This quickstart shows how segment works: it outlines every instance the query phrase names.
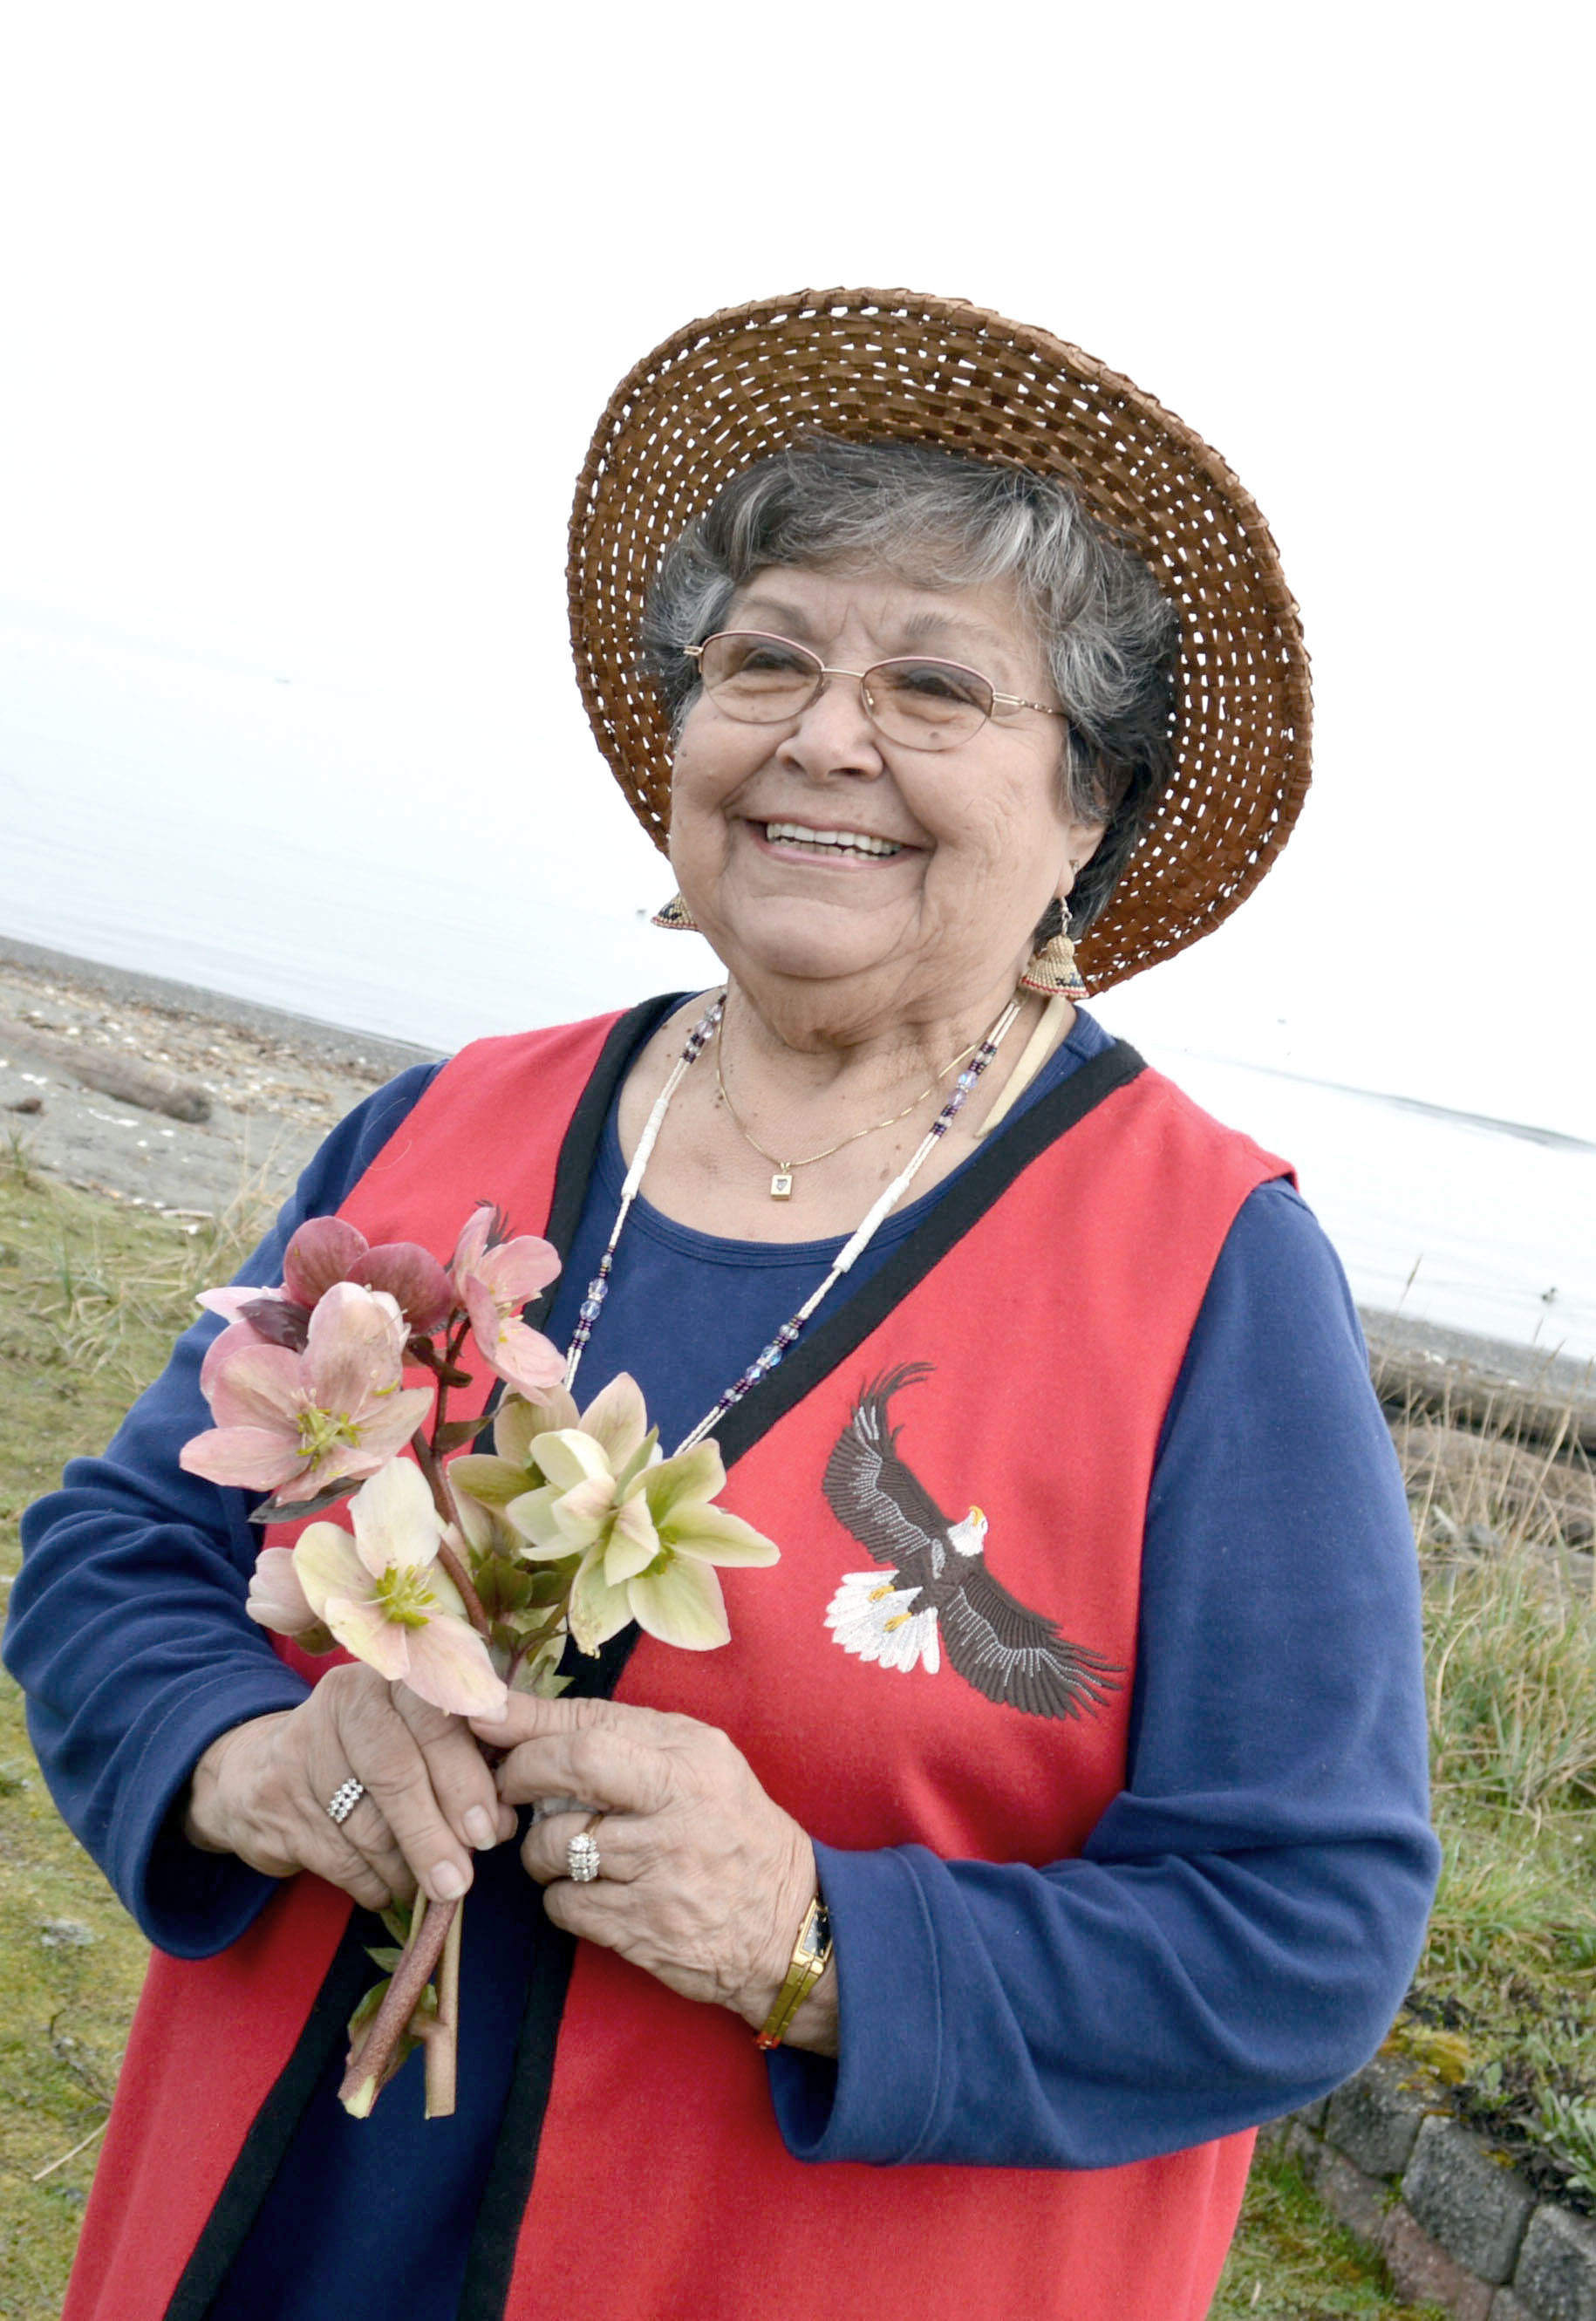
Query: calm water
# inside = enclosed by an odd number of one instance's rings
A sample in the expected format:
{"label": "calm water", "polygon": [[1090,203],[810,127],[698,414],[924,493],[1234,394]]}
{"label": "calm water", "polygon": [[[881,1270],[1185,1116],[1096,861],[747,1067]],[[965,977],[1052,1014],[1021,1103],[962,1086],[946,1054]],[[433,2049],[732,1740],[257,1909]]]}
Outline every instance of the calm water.
{"label": "calm water", "polygon": [[[714,963],[702,943],[647,926],[668,883],[660,863],[599,772],[576,709],[537,734],[325,684],[286,683],[266,665],[17,614],[0,605],[0,933],[86,958],[141,969],[354,1027],[447,1047],[476,1033],[567,1018],[714,978]],[[1596,1358],[1596,1147],[1320,1084],[1231,1052],[1221,1007],[1191,1043],[1153,1034],[1135,982],[1098,1010],[1212,1111],[1288,1158],[1342,1253],[1359,1301],[1588,1359]],[[580,769],[575,783],[538,785],[539,755]],[[1321,1079],[1347,1076],[1328,1058]]]}

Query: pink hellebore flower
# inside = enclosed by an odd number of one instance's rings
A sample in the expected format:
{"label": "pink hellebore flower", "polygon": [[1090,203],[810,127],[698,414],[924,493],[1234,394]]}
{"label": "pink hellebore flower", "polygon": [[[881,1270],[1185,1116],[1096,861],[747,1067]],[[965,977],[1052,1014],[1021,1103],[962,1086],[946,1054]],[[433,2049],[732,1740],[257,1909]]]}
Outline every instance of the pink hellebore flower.
{"label": "pink hellebore flower", "polygon": [[268,1546],[258,1554],[249,1583],[245,1609],[249,1617],[268,1629],[296,1639],[308,1652],[324,1652],[331,1650],[333,1641],[305,1597],[295,1567],[292,1550]]}
{"label": "pink hellebore flower", "polygon": [[300,1352],[305,1343],[310,1312],[331,1287],[346,1280],[392,1295],[412,1331],[426,1336],[447,1320],[454,1301],[449,1276],[427,1250],[413,1242],[370,1244],[357,1228],[334,1215],[308,1219],[293,1235],[285,1252],[283,1286],[279,1290],[238,1286],[203,1292],[197,1302],[231,1322],[243,1319],[269,1342]]}
{"label": "pink hellebore flower", "polygon": [[522,1306],[554,1279],[561,1266],[557,1253],[548,1241],[530,1235],[494,1242],[499,1215],[491,1204],[479,1205],[459,1237],[451,1270],[455,1295],[467,1308],[477,1350],[496,1375],[532,1400],[540,1400],[561,1382],[565,1361],[550,1341],[520,1319]]}
{"label": "pink hellebore flower", "polygon": [[201,1370],[201,1385],[218,1424],[184,1445],[179,1465],[218,1484],[283,1494],[292,1486],[307,1497],[341,1479],[369,1477],[401,1448],[431,1413],[431,1388],[405,1389],[402,1383],[406,1326],[393,1297],[341,1281],[325,1291],[311,1317],[304,1352],[262,1340],[248,1322],[236,1322],[213,1341]]}
{"label": "pink hellebore flower", "polygon": [[369,1245],[358,1229],[339,1217],[313,1218],[298,1228],[285,1252],[285,1292],[299,1303],[311,1307],[336,1281],[346,1280],[392,1295],[413,1331],[425,1334],[446,1321],[454,1303],[449,1279],[441,1265],[422,1245],[406,1242]]}
{"label": "pink hellebore flower", "polygon": [[307,1525],[292,1552],[294,1568],[310,1610],[345,1648],[391,1680],[404,1680],[416,1695],[449,1714],[501,1717],[507,1707],[507,1687],[493,1667],[484,1641],[468,1624],[462,1597],[436,1557],[446,1531],[423,1478],[413,1462],[395,1457],[357,1490],[349,1503],[355,1534],[329,1521]]}

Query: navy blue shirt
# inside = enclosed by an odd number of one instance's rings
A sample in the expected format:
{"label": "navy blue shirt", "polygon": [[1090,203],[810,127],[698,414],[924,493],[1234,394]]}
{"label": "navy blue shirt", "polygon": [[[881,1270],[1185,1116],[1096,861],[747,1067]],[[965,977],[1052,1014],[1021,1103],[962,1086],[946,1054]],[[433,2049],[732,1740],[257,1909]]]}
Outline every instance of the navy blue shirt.
{"label": "navy blue shirt", "polygon": [[[850,1854],[817,1847],[837,1947],[839,2061],[781,2051],[770,2058],[773,2101],[788,2147],[803,2159],[1103,2167],[1192,2144],[1291,2108],[1333,2087],[1380,2042],[1412,1970],[1438,1859],[1428,1825],[1415,1561],[1401,1483],[1341,1271],[1309,1210],[1283,1180],[1259,1188],[1242,1207],[1217,1263],[1165,1420],[1148,1507],[1127,1784],[1078,1858],[1050,1868],[945,1862],[918,1846]],[[188,1848],[171,1819],[199,1753],[222,1730],[304,1696],[241,1608],[256,1545],[245,1499],[181,1474],[175,1452],[208,1421],[196,1380],[213,1321],[196,1325],[102,1460],[74,1461],[62,1489],[29,1514],[6,1651],[32,1698],[33,1736],[61,1809],[153,1939],[178,1955],[205,1955],[236,1938],[272,1889],[242,1863]],[[467,1922],[459,2113],[423,2124],[417,2089],[396,2084],[364,2124],[346,2119],[331,2069],[212,2314],[221,2321],[304,2321],[404,2310],[418,2321],[451,2316],[512,2069],[526,1929],[540,1900],[510,1846],[479,1859]],[[638,1199],[577,1383],[584,1402],[621,1369],[636,1377],[668,1446],[686,1433],[823,1276],[840,1243],[730,1243],[685,1229]],[[286,1239],[304,1216],[336,1207],[432,1077],[420,1067],[362,1105],[332,1135],[241,1279],[277,1281]],[[547,1327],[563,1344],[613,1220],[623,1171],[612,1115]],[[1111,1043],[1084,1015],[1012,1116]],[[954,1179],[891,1219],[832,1297],[854,1292]]]}

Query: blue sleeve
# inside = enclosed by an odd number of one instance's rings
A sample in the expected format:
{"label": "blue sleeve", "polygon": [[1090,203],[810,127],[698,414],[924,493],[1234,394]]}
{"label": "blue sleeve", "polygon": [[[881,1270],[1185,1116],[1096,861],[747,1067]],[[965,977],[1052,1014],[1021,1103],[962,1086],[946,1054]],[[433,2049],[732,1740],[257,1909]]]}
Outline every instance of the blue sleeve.
{"label": "blue sleeve", "polygon": [[770,2057],[776,2114],[789,2148],[803,2160],[1102,2168],[1183,2148],[1260,2122],[1324,2094],[1368,2057],[1386,2033],[1415,1966],[1439,1861],[1429,1824],[1417,1565],[1401,1478],[1368,1376],[1364,1342],[1338,1262],[1310,1214],[1287,1185],[1256,1190],[1238,1215],[1214,1271],[1167,1416],[1148,1507],[1128,1781],[1077,1858],[1045,1868],[945,1861],[918,1846],[862,1853],[816,1848],[833,1925],[840,2027],[837,2063],[783,2050]]}
{"label": "blue sleeve", "polygon": [[[177,1957],[208,1956],[237,1939],[264,1906],[276,1884],[232,1857],[202,1852],[182,1839],[176,1814],[200,1754],[222,1733],[252,1717],[296,1707],[307,1692],[243,1607],[260,1536],[248,1520],[254,1497],[190,1476],[177,1465],[181,1444],[211,1423],[198,1384],[202,1356],[222,1323],[208,1314],[180,1338],[163,1377],[135,1404],[103,1458],[72,1461],[60,1488],[23,1517],[23,1564],[13,1591],[5,1661],[29,1698],[29,1731],[59,1810],[152,1943]],[[280,1282],[286,1242],[304,1217],[335,1210],[441,1067],[416,1066],[359,1105],[322,1145],[268,1234],[235,1279],[267,1286]]]}

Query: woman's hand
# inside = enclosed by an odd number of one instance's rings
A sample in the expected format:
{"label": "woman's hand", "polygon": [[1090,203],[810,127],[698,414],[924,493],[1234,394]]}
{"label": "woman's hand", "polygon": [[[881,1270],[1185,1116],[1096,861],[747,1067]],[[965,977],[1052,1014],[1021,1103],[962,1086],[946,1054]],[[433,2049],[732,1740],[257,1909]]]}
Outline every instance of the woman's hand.
{"label": "woman's hand", "polygon": [[[466,1725],[362,1664],[331,1669],[300,1707],[247,1721],[213,1742],[195,1767],[184,1825],[185,1836],[204,1851],[231,1852],[268,1876],[282,1878],[308,1869],[373,1910],[413,1897],[418,1883],[432,1900],[456,1899],[472,1882],[471,1850],[491,1847],[514,1834],[516,1816],[496,1796],[493,1775]],[[326,1808],[337,1790],[352,1776],[367,1791],[340,1825]]]}
{"label": "woman's hand", "polygon": [[[601,1700],[543,1700],[512,1693],[503,1724],[472,1721],[481,1740],[508,1752],[498,1770],[499,1794],[512,1804],[576,1797],[604,1811],[594,1833],[603,1858],[599,1879],[581,1885],[569,1880],[567,1845],[592,1819],[591,1812],[557,1811],[533,1825],[521,1846],[529,1874],[546,1888],[545,1909],[559,1927],[614,1951],[688,1998],[727,2006],[757,2030],[766,2020],[787,1973],[794,1940],[817,1884],[813,1850],[803,1829],[765,1793],[745,1760],[721,1731],[687,1717]],[[835,1979],[828,1973],[797,2014],[786,2043],[836,2052]]]}

